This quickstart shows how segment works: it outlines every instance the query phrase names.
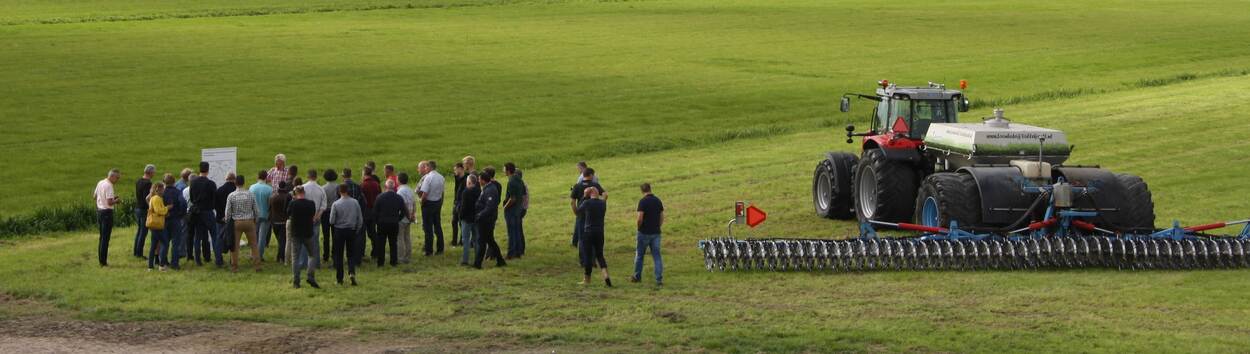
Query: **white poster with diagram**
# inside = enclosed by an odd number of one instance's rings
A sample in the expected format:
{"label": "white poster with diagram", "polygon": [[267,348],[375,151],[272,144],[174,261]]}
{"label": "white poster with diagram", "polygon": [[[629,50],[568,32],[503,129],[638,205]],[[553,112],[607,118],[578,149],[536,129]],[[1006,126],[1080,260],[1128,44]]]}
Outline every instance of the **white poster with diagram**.
{"label": "white poster with diagram", "polygon": [[214,148],[202,149],[201,161],[207,162],[209,165],[208,177],[219,186],[224,184],[228,173],[236,171],[237,165],[237,147],[226,147],[224,148]]}

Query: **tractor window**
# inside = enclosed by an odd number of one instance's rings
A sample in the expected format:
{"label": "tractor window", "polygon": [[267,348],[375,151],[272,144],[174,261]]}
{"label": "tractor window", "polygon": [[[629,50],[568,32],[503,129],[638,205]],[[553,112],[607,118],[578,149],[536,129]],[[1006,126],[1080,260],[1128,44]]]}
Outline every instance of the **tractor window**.
{"label": "tractor window", "polygon": [[945,100],[917,100],[912,103],[913,120],[911,126],[912,128],[909,134],[912,138],[919,139],[924,137],[931,123],[946,123],[955,122],[955,109],[953,101]]}
{"label": "tractor window", "polygon": [[924,139],[926,133],[929,133],[929,125],[936,123],[955,123],[955,104],[949,100],[914,100],[910,102],[910,110],[899,104],[900,113],[894,115],[901,116],[908,122],[908,135],[914,139]]}
{"label": "tractor window", "polygon": [[884,100],[884,99],[879,102],[875,112],[875,119],[874,124],[876,132],[883,133],[889,131],[890,127],[889,113],[890,109],[890,100]]}
{"label": "tractor window", "polygon": [[892,130],[895,123],[901,117],[910,129],[911,125],[911,119],[912,113],[910,100],[893,99],[891,102],[891,114],[886,122],[885,129],[888,130]]}

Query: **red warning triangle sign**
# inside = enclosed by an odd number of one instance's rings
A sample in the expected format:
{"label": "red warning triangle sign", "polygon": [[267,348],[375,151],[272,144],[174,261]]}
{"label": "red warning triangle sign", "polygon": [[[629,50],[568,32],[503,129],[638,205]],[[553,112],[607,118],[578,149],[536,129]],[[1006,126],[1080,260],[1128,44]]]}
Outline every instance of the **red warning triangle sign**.
{"label": "red warning triangle sign", "polygon": [[762,223],[766,220],[767,214],[762,210],[753,205],[748,207],[746,211],[746,223],[748,226],[753,228]]}

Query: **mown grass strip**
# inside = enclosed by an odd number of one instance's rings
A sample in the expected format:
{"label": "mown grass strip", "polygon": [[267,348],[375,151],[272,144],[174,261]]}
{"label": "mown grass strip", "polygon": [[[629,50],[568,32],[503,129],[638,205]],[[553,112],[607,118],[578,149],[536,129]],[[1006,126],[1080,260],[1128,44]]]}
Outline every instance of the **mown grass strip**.
{"label": "mown grass strip", "polygon": [[426,3],[414,2],[387,4],[346,6],[279,7],[214,9],[182,12],[89,16],[0,20],[0,25],[49,24],[66,24],[79,23],[144,21],[174,19],[209,18],[259,16],[319,13],[415,9],[440,9],[497,6],[525,3],[553,3],[564,2],[560,0],[478,0],[476,1],[458,1]]}
{"label": "mown grass strip", "polygon": [[1050,90],[1028,95],[993,98],[975,98],[970,101],[970,106],[974,109],[997,107],[1028,103],[1059,100],[1143,88],[1166,86],[1200,79],[1243,76],[1250,75],[1250,69],[1225,69],[1223,70],[1200,73],[1182,73],[1169,76],[1153,78],[1145,78],[1131,82],[1124,82],[1121,86],[1112,88],[1083,88]]}

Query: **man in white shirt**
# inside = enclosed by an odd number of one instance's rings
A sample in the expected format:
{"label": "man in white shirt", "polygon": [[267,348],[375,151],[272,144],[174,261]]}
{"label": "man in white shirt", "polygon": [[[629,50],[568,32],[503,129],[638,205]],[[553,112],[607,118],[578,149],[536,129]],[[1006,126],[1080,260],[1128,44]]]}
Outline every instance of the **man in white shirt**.
{"label": "man in white shirt", "polygon": [[[424,254],[428,257],[431,253],[442,254],[444,249],[443,233],[440,221],[445,181],[442,175],[437,172],[435,161],[423,161],[417,166],[423,176],[417,192],[421,203],[423,229],[425,236],[423,248]],[[433,244],[435,236],[437,240],[437,248]]]}
{"label": "man in white shirt", "polygon": [[107,266],[108,251],[111,234],[114,222],[114,206],[121,201],[114,193],[114,185],[120,178],[122,173],[117,169],[113,169],[108,172],[107,178],[98,182],[93,195],[96,206],[99,229],[98,260],[101,267]]}
{"label": "man in white shirt", "polygon": [[[320,226],[321,216],[327,209],[326,196],[322,187],[317,182],[318,175],[316,169],[310,169],[307,173],[307,179],[305,184],[303,184],[305,193],[304,198],[313,201],[316,206],[317,211],[312,233],[312,239],[316,240],[319,236],[321,228]],[[331,235],[324,235],[328,238]]]}
{"label": "man in white shirt", "polygon": [[399,227],[398,254],[398,261],[403,264],[409,264],[412,250],[411,239],[411,225],[415,220],[415,204],[416,198],[415,193],[409,185],[409,175],[406,173],[399,173],[397,180],[400,186],[396,192],[404,199],[405,208],[408,212],[406,217],[400,221]]}

